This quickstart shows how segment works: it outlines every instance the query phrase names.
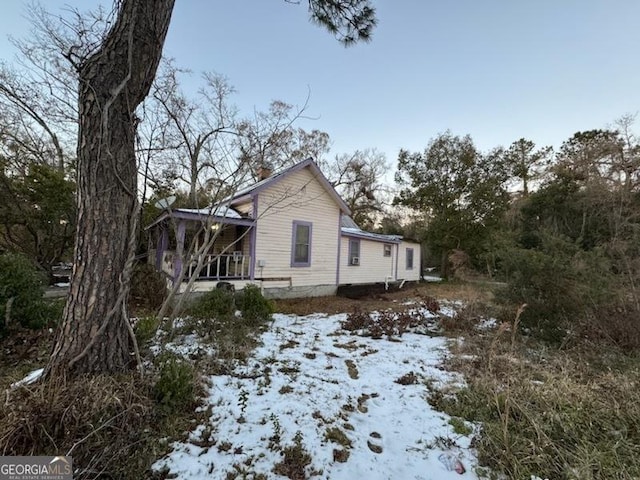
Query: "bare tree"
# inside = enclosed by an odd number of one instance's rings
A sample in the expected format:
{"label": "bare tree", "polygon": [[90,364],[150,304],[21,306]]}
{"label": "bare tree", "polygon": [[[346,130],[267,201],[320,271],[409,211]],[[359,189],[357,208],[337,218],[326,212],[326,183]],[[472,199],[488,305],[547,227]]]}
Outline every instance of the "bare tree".
{"label": "bare tree", "polygon": [[163,132],[163,160],[160,164],[164,170],[171,171],[175,179],[181,181],[188,186],[190,206],[194,207],[198,206],[198,190],[204,187],[208,179],[224,177],[236,168],[229,168],[229,160],[237,130],[236,109],[230,102],[230,97],[235,91],[224,76],[210,72],[204,73],[202,77],[204,84],[194,98],[190,98],[180,89],[179,76],[182,72],[169,60],[154,83],[151,101],[158,107],[155,111],[166,128]]}
{"label": "bare tree", "polygon": [[321,163],[325,154],[329,151],[329,134],[318,130],[308,132],[293,125],[305,116],[309,97],[300,108],[279,100],[272,101],[267,111],[256,111],[253,116],[240,122],[238,130],[239,154],[240,161],[248,165],[254,180],[258,180],[260,167],[266,166],[274,170],[279,170],[310,157]]}
{"label": "bare tree", "polygon": [[357,224],[365,228],[372,228],[376,222],[376,217],[383,212],[384,203],[383,199],[388,192],[383,179],[384,175],[389,169],[389,165],[384,154],[374,149],[366,149],[336,156],[335,161],[329,168],[328,175],[330,181],[342,196],[352,212],[352,217]]}

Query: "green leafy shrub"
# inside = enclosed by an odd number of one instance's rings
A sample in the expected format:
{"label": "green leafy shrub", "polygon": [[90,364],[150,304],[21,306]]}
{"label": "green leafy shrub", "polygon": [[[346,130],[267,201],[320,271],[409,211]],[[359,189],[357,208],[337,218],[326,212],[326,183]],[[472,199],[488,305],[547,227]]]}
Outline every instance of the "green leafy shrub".
{"label": "green leafy shrub", "polygon": [[138,345],[143,346],[152,339],[155,335],[158,329],[159,325],[159,321],[157,317],[153,315],[148,315],[138,319],[135,325],[134,329],[136,338]]}
{"label": "green leafy shrub", "polygon": [[[541,242],[537,249],[511,248],[501,251],[501,262],[508,286],[498,293],[497,300],[516,307],[527,304],[521,318],[521,326],[526,332],[551,343],[561,343],[570,332],[575,333],[579,331],[582,336],[588,331],[607,330],[610,321],[606,319],[606,325],[600,325],[601,319],[610,316],[602,313],[615,310],[614,302],[624,288],[616,277],[611,261],[600,247],[587,251],[581,249],[567,237],[542,233],[538,234]],[[624,337],[636,329],[630,324]],[[619,306],[622,301],[618,299]]]}
{"label": "green leafy shrub", "polygon": [[196,390],[195,387],[195,374],[193,368],[183,360],[176,356],[171,354],[165,353],[159,359],[160,364],[159,369],[160,372],[158,380],[153,387],[153,395],[160,408],[169,412],[175,409],[182,409],[187,405],[195,403]]}
{"label": "green leafy shrub", "polygon": [[17,322],[22,326],[35,329],[45,327],[50,321],[51,311],[42,299],[43,293],[44,277],[28,259],[22,255],[7,253],[0,256],[0,319],[0,329],[4,326],[8,309],[11,322]]}
{"label": "green leafy shrub", "polygon": [[45,299],[40,302],[41,318],[44,320],[43,325],[49,325],[58,324],[62,317],[66,301],[64,298],[58,298],[49,300]]}
{"label": "green leafy shrub", "polygon": [[167,295],[167,285],[164,275],[160,272],[156,271],[152,264],[142,263],[135,266],[132,278],[130,296],[131,301],[136,307],[148,310],[148,311],[155,312],[159,310]]}
{"label": "green leafy shrub", "polygon": [[187,310],[191,316],[202,319],[219,318],[224,318],[232,316],[235,312],[235,302],[233,293],[223,289],[216,288],[197,298]]}
{"label": "green leafy shrub", "polygon": [[552,343],[560,343],[566,335],[567,322],[580,311],[582,300],[577,289],[578,275],[572,264],[572,259],[576,252],[568,242],[557,238],[540,249],[532,249],[512,248],[502,253],[502,265],[505,272],[507,287],[498,294],[498,300],[513,305],[528,304],[521,318],[521,327],[527,332]]}
{"label": "green leafy shrub", "polygon": [[274,309],[272,302],[264,297],[261,292],[259,287],[255,285],[247,285],[240,294],[236,296],[238,307],[242,314],[242,318],[249,323],[253,323],[271,320]]}

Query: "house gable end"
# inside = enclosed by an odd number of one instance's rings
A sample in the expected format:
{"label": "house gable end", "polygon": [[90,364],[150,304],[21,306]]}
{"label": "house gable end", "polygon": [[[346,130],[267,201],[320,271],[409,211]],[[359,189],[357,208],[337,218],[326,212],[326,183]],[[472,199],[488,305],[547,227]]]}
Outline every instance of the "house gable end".
{"label": "house gable end", "polygon": [[255,184],[254,186],[240,191],[232,198],[228,200],[229,204],[233,206],[244,203],[248,201],[258,194],[273,187],[288,177],[306,168],[310,170],[314,178],[323,188],[336,204],[343,214],[350,215],[350,209],[325,176],[312,158],[309,158],[285,170]]}

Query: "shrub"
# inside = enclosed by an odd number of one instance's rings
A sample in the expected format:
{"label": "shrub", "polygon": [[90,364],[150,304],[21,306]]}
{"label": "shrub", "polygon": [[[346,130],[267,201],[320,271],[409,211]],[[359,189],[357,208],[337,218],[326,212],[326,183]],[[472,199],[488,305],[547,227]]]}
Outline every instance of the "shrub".
{"label": "shrub", "polygon": [[152,264],[145,263],[141,263],[136,265],[132,276],[130,296],[132,304],[139,308],[154,312],[159,310],[166,297],[167,291],[167,285],[164,276],[161,272],[156,271]]}
{"label": "shrub", "polygon": [[274,309],[272,302],[264,297],[261,292],[259,287],[252,285],[247,285],[238,296],[238,306],[242,314],[242,318],[249,323],[253,323],[271,320]]}
{"label": "shrub", "polygon": [[183,360],[176,356],[171,354],[165,353],[160,358],[159,378],[153,387],[153,396],[161,410],[169,412],[175,409],[181,409],[188,405],[195,403],[196,390],[195,387],[195,374],[193,368]]}
{"label": "shrub", "polygon": [[153,315],[148,315],[138,319],[135,325],[134,329],[137,342],[139,346],[143,346],[152,339],[155,335],[158,329],[159,325],[159,321],[157,317]]}
{"label": "shrub", "polygon": [[353,312],[348,314],[347,319],[341,323],[341,327],[346,330],[350,331],[365,330],[369,328],[373,322],[368,312],[364,312],[357,307],[355,307]]}
{"label": "shrub", "polygon": [[43,287],[45,278],[27,258],[21,255],[8,253],[0,256],[0,330],[4,326],[8,308],[11,321],[16,321],[22,326],[35,329],[44,327],[50,320],[51,313],[42,299],[44,291]]}
{"label": "shrub", "polygon": [[502,292],[498,292],[498,300],[516,305],[527,304],[521,320],[521,327],[527,332],[550,343],[560,343],[566,335],[567,321],[579,312],[583,302],[576,287],[578,280],[576,271],[572,266],[571,260],[575,252],[569,251],[570,247],[567,242],[558,241],[553,245],[549,245],[543,250],[511,249],[505,253],[502,261],[507,277],[507,286]]}
{"label": "shrub", "polygon": [[233,315],[235,311],[235,302],[233,293],[223,289],[213,289],[196,299],[186,311],[192,316],[200,319],[223,318],[229,317]]}

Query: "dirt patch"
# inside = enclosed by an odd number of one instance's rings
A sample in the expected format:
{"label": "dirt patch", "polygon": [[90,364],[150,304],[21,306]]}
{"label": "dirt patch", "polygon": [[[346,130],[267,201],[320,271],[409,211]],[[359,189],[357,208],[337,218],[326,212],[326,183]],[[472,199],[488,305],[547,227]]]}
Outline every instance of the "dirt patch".
{"label": "dirt patch", "polygon": [[333,452],[333,458],[334,462],[336,462],[345,463],[348,459],[350,455],[349,451],[345,449],[334,449]]}
{"label": "dirt patch", "polygon": [[274,301],[276,312],[288,314],[307,315],[318,313],[334,314],[348,312],[358,309],[365,311],[382,310],[404,311],[412,306],[402,304],[411,300],[419,301],[423,298],[432,297],[441,300],[461,300],[465,302],[488,302],[492,300],[493,296],[494,285],[487,283],[476,282],[472,283],[456,281],[452,282],[413,284],[405,285],[402,289],[394,292],[377,293],[358,299],[350,299],[338,296],[334,296],[292,299],[283,299]]}
{"label": "dirt patch", "polygon": [[418,383],[418,379],[417,375],[413,372],[410,372],[393,381],[401,385],[412,385]]}
{"label": "dirt patch", "polygon": [[359,378],[359,373],[356,364],[351,360],[349,359],[345,360],[345,361],[348,371],[348,373],[351,379],[355,379],[354,380]]}
{"label": "dirt patch", "polygon": [[370,441],[367,441],[367,445],[370,450],[375,453],[378,454],[382,453],[383,449],[381,446],[374,444]]}

